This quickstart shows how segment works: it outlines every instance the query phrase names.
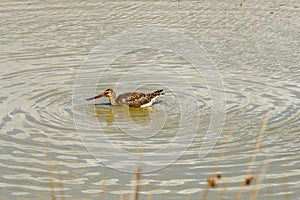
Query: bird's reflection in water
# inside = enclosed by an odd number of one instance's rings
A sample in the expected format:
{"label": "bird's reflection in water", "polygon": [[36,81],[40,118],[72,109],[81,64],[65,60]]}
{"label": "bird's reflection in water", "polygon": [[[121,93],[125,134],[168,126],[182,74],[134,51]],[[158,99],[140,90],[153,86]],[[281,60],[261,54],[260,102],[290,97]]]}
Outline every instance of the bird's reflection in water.
{"label": "bird's reflection in water", "polygon": [[157,112],[158,111],[154,107],[136,108],[121,106],[110,106],[110,104],[98,104],[96,105],[95,106],[95,113],[99,122],[106,122],[106,126],[111,126],[115,123],[125,123],[129,126],[134,124],[142,126],[148,126],[149,124],[152,120],[151,115]]}

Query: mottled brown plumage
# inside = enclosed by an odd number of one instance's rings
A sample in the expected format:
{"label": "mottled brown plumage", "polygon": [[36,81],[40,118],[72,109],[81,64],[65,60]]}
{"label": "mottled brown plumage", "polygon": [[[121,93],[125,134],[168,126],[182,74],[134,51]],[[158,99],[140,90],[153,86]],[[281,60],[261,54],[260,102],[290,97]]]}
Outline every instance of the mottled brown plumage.
{"label": "mottled brown plumage", "polygon": [[103,93],[91,98],[90,98],[86,100],[91,100],[103,97],[108,97],[111,104],[111,105],[116,106],[120,106],[139,107],[145,107],[150,106],[154,103],[158,96],[159,96],[163,94],[162,91],[164,90],[158,90],[152,93],[146,94],[137,92],[133,92],[121,94],[120,94],[117,98],[115,93],[112,89],[108,89],[103,92]]}

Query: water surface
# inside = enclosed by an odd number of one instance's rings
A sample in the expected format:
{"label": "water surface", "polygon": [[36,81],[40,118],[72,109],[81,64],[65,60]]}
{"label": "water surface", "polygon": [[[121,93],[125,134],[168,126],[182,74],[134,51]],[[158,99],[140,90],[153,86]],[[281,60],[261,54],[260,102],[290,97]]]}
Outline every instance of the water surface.
{"label": "water surface", "polygon": [[[158,170],[143,174],[140,189],[142,199],[201,199],[205,192],[208,178],[216,172],[223,174],[216,187],[209,191],[207,199],[219,198],[232,199],[236,197],[250,166],[251,174],[262,183],[254,187],[253,183],[244,189],[242,198],[250,198],[253,190],[257,190],[257,199],[299,199],[299,130],[300,107],[299,60],[299,5],[298,1],[244,2],[242,8],[238,2],[198,1],[138,1],[101,1],[44,2],[38,1],[4,1],[1,7],[0,54],[1,62],[0,83],[1,90],[0,101],[1,115],[0,130],[1,174],[0,179],[1,199],[48,199],[52,196],[74,199],[99,199],[103,194],[105,199],[118,199],[134,192],[133,174],[122,172],[122,168],[135,164],[130,156],[126,162],[119,159],[113,160],[108,148],[97,160],[82,139],[81,134],[85,133],[97,150],[106,147],[98,132],[99,126],[108,138],[129,152],[153,155],[152,165],[161,167],[167,164],[160,156],[172,156],[172,150],[159,155],[154,151],[172,142],[175,150],[181,147],[179,142],[189,141],[190,134],[196,133],[191,145],[186,149],[181,157],[171,164]],[[210,92],[203,77],[196,73],[194,66],[179,55],[157,49],[141,49],[127,54],[115,60],[97,82],[92,82],[98,74],[89,73],[85,75],[88,84],[81,85],[81,93],[75,93],[77,98],[73,101],[75,84],[79,69],[94,48],[107,38],[123,31],[141,27],[162,28],[180,31],[202,45],[221,74],[226,96],[226,116],[223,131],[213,150],[204,158],[199,158],[199,152],[209,125],[212,107]],[[127,83],[118,85],[117,93],[135,90],[146,92],[163,88],[166,94],[151,108],[133,109],[110,107],[105,99],[88,103],[84,99],[108,88],[114,88],[122,76],[134,68],[138,68],[130,78],[122,80]],[[177,72],[194,90],[187,89],[182,82],[164,79],[166,74],[170,77],[176,77]],[[256,150],[263,121],[268,112],[269,118],[258,149]],[[180,140],[172,141],[178,130],[185,130],[188,134],[180,135]],[[114,168],[105,167],[105,161],[113,161]],[[76,126],[75,116],[81,116],[82,122]],[[190,115],[182,115],[182,105],[185,110]]]}

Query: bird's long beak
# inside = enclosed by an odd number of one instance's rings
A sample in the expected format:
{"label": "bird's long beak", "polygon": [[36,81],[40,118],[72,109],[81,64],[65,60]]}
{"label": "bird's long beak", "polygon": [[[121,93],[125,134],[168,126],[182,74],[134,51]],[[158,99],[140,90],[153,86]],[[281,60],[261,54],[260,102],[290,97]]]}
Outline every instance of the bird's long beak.
{"label": "bird's long beak", "polygon": [[86,99],[87,101],[95,99],[100,98],[104,96],[104,93],[103,93],[99,95],[97,95],[97,96]]}

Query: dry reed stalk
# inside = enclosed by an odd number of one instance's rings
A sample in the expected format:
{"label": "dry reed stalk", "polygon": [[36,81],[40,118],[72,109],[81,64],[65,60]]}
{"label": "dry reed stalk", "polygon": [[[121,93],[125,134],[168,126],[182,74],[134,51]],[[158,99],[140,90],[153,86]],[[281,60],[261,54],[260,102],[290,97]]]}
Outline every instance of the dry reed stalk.
{"label": "dry reed stalk", "polygon": [[118,199],[123,200],[130,200],[130,195],[128,194],[120,194],[120,198]]}
{"label": "dry reed stalk", "polygon": [[100,200],[103,200],[104,198],[104,190],[98,194],[100,195],[99,196]]}
{"label": "dry reed stalk", "polygon": [[240,200],[243,192],[244,190],[244,186],[249,185],[250,185],[252,181],[254,178],[254,176],[250,176],[255,160],[256,162],[256,157],[261,144],[262,138],[266,128],[269,117],[269,113],[267,113],[263,121],[261,129],[259,133],[258,139],[255,147],[255,151],[253,155],[252,156],[251,162],[249,164],[245,177],[245,179],[241,187],[237,196],[236,200]]}
{"label": "dry reed stalk", "polygon": [[[134,200],[138,200],[139,196],[139,192],[140,186],[141,176],[142,168],[138,166],[135,171],[135,178],[136,176],[135,183],[135,189]],[[144,149],[142,146],[139,150],[139,158],[140,162],[142,160],[142,156],[144,151]],[[143,146],[145,141],[143,140],[142,140],[142,144]]]}
{"label": "dry reed stalk", "polygon": [[[62,176],[59,172],[58,177],[60,181],[59,180],[60,194],[62,200],[66,200],[65,199],[64,189],[63,178]],[[56,169],[58,172],[61,171],[61,167],[59,165],[57,161],[56,164]]]}
{"label": "dry reed stalk", "polygon": [[136,177],[135,186],[135,195],[134,200],[138,200],[139,196],[139,190],[140,186],[141,174],[142,170],[141,167],[137,167],[135,173]]}
{"label": "dry reed stalk", "polygon": [[287,191],[289,190],[288,186],[287,182],[288,184],[288,177],[285,173],[286,169],[286,167],[281,165],[282,175],[283,179],[282,177],[284,183],[286,184],[284,186],[283,184],[283,189],[285,194],[285,198],[286,200],[289,199],[289,196]]}
{"label": "dry reed stalk", "polygon": [[[214,174],[216,174],[218,167],[219,169],[220,164],[224,157],[225,151],[227,150],[225,150],[227,145],[230,141],[232,137],[233,133],[233,132],[236,128],[236,126],[234,126],[230,131],[227,139],[225,143],[225,145],[223,149],[220,153],[218,160],[214,168],[213,173]],[[217,178],[220,179],[222,175],[221,174],[217,174]]]}
{"label": "dry reed stalk", "polygon": [[258,178],[256,180],[254,185],[253,186],[253,190],[251,196],[250,200],[251,198],[251,200],[255,200],[257,195],[257,186],[262,183],[264,177],[268,168],[270,161],[271,160],[266,160],[266,162],[265,160],[262,168],[261,168]]}
{"label": "dry reed stalk", "polygon": [[152,194],[150,193],[148,193],[147,200],[152,200]]}
{"label": "dry reed stalk", "polygon": [[225,199],[225,195],[228,184],[229,183],[225,183],[224,182],[223,189],[220,193],[220,195],[219,200],[221,200]]}
{"label": "dry reed stalk", "polygon": [[186,194],[185,199],[186,200],[190,200],[190,194]]}
{"label": "dry reed stalk", "polygon": [[[100,188],[102,192],[99,193],[100,200],[101,198],[103,200],[104,198],[104,194],[106,187],[105,186],[107,185],[103,184]],[[103,175],[102,180],[106,180],[108,178],[104,176]]]}
{"label": "dry reed stalk", "polygon": [[206,188],[202,197],[202,200],[206,200],[208,194],[209,188],[210,187],[208,183],[206,186]]}
{"label": "dry reed stalk", "polygon": [[207,197],[209,189],[210,188],[216,187],[216,179],[214,178],[220,179],[222,178],[222,174],[220,173],[216,174],[218,167],[219,169],[220,164],[224,157],[225,152],[225,148],[230,141],[234,130],[235,130],[236,127],[234,126],[230,131],[227,139],[225,143],[225,147],[223,149],[220,153],[219,157],[214,168],[212,172],[213,176],[212,176],[207,180],[207,184],[206,188],[202,197],[202,200],[205,200]]}
{"label": "dry reed stalk", "polygon": [[47,162],[48,168],[50,179],[49,185],[51,192],[51,198],[52,200],[56,200],[55,189],[54,174],[53,176],[52,162],[50,157],[48,154],[47,158]]}

